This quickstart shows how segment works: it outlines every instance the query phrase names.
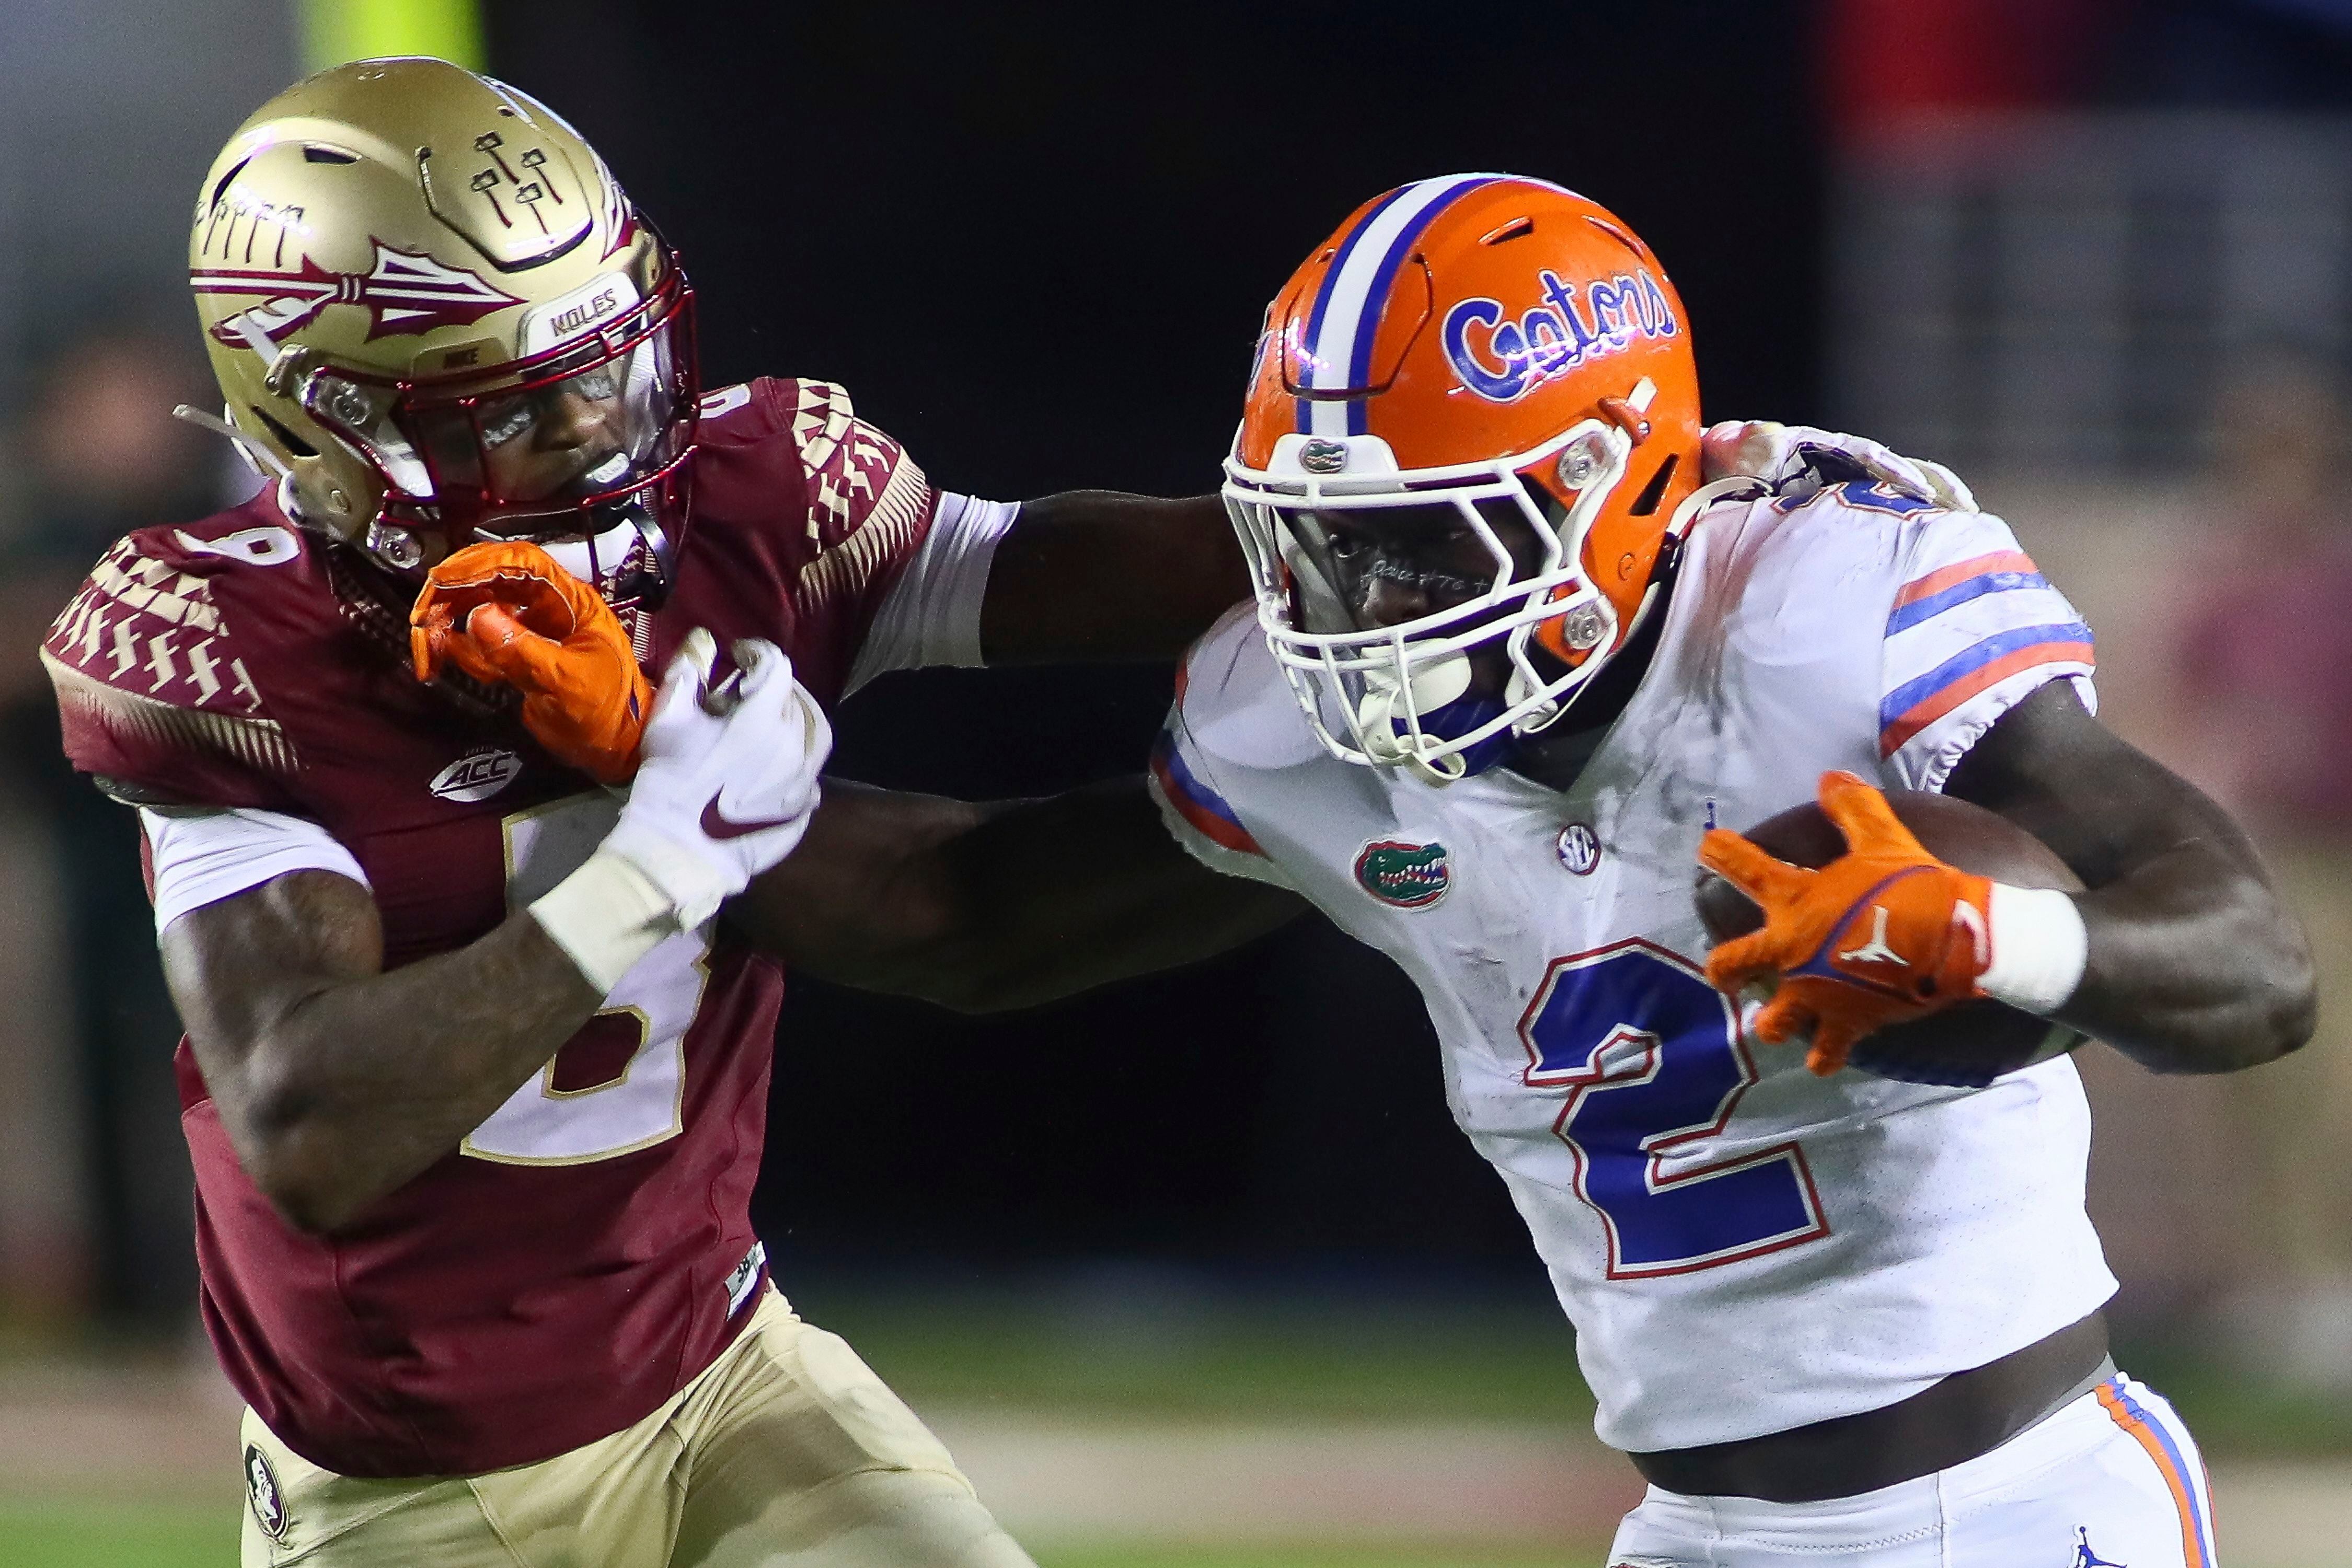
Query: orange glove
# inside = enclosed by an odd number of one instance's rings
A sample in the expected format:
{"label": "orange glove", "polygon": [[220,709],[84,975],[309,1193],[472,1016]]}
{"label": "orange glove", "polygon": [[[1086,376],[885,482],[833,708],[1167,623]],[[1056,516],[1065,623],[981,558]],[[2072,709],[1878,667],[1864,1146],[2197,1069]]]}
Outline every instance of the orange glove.
{"label": "orange glove", "polygon": [[1895,816],[1881,792],[1852,773],[1832,771],[1821,778],[1819,803],[1847,840],[1848,852],[1817,871],[1780,861],[1735,832],[1711,829],[1702,841],[1698,859],[1747,894],[1765,912],[1762,929],[1714,948],[1706,966],[1709,984],[1734,996],[1752,981],[1777,980],[1776,989],[1750,1025],[1757,1037],[1776,1045],[1811,1028],[1808,1068],[1825,1077],[1843,1068],[1854,1043],[1871,1032],[1981,994],[1977,984],[1991,960],[1988,921],[1991,883],[1936,859]]}
{"label": "orange glove", "polygon": [[538,545],[521,542],[490,542],[458,550],[432,570],[411,614],[413,667],[419,680],[433,680],[446,661],[484,683],[509,683],[524,695],[520,717],[549,752],[608,785],[627,781],[636,771],[640,741],[654,696],[614,613],[592,588],[565,572]]}

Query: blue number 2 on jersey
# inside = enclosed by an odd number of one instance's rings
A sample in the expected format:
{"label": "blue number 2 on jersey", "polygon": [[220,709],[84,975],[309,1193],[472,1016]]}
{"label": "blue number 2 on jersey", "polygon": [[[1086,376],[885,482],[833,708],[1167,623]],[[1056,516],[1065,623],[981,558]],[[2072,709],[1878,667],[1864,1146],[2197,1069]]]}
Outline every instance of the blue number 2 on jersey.
{"label": "blue number 2 on jersey", "polygon": [[1732,1005],[1685,961],[1638,938],[1552,962],[1519,1026],[1530,1059],[1524,1079],[1532,1088],[1568,1086],[1572,1089],[1553,1129],[1576,1156],[1578,1194],[1601,1215],[1609,1236],[1611,1279],[1657,1277],[1711,1268],[1808,1242],[1829,1233],[1801,1150],[1790,1142],[1710,1161],[1706,1150],[1758,1074],[1739,1041]]}

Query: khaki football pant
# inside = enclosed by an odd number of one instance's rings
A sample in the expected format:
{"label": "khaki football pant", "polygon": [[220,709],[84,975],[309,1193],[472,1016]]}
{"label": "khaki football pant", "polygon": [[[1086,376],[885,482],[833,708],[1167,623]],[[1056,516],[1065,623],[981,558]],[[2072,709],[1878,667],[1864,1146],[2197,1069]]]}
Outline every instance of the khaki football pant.
{"label": "khaki football pant", "polygon": [[635,1426],[544,1461],[472,1477],[384,1480],[346,1478],[313,1466],[288,1450],[249,1410],[242,1439],[265,1456],[276,1487],[277,1540],[264,1525],[266,1484],[251,1476],[243,1531],[243,1567],[625,1568],[1033,1568],[1032,1560],[994,1521],[942,1445],[839,1337],[803,1323],[778,1293],[766,1291],[746,1332],[708,1370]]}

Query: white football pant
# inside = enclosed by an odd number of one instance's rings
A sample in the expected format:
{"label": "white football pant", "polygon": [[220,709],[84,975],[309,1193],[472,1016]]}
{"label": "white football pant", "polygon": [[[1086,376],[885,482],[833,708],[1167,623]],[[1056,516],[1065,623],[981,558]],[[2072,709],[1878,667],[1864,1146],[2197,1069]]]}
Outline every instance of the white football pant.
{"label": "white football pant", "polygon": [[2201,1458],[2184,1425],[2167,1401],[2143,1384],[2119,1375],[1984,1456],[1936,1474],[1846,1499],[1800,1504],[1685,1496],[1654,1488],[1621,1525],[1608,1563],[1613,1568],[1823,1568],[1832,1563],[1857,1568],[2216,1568],[2210,1498]]}

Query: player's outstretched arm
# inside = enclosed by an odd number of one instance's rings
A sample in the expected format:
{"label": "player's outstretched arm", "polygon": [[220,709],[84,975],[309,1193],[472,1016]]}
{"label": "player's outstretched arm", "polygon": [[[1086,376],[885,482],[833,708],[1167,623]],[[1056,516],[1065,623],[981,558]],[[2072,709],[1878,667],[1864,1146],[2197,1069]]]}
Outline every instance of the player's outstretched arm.
{"label": "player's outstretched arm", "polygon": [[2089,888],[2077,900],[2088,938],[2087,963],[2078,986],[2053,1016],[2162,1072],[2225,1072],[2273,1060],[2303,1046],[2315,1026],[2315,995],[2312,958],[2299,922],[2283,905],[2245,835],[2217,804],[2099,724],[2082,706],[2068,681],[2045,685],[1988,729],[1951,773],[1945,792],[2007,816],[2059,854]]}
{"label": "player's outstretched arm", "polygon": [[641,765],[616,826],[587,862],[540,900],[467,947],[384,972],[381,921],[371,893],[355,880],[327,871],[298,871],[178,917],[163,932],[164,968],[206,1085],[246,1173],[291,1225],[332,1233],[444,1156],[549,1061],[641,957],[672,935],[699,927],[753,878],[790,854],[807,829],[831,733],[780,649],[758,641],[735,645],[739,674],[713,689],[711,639],[698,631],[670,668],[644,733]]}
{"label": "player's outstretched arm", "polygon": [[751,942],[803,972],[854,986],[924,998],[963,1012],[984,1012],[1036,1005],[1112,981],[1200,961],[1271,930],[1305,910],[1303,900],[1279,889],[1216,874],[1197,863],[1171,837],[1142,781],[1118,780],[1045,799],[979,805],[831,783],[802,848],[730,904],[728,917]]}
{"label": "player's outstretched arm", "polygon": [[[982,655],[988,665],[1173,658],[1251,591],[1244,556],[1220,496],[1162,498],[1084,489],[1025,501],[995,553],[981,613]],[[1726,422],[1710,429],[1702,458],[1706,479],[1742,472],[1781,484],[1819,462],[1904,485],[1948,504],[1974,510],[1966,488],[1941,467],[1905,458],[1863,437],[1759,422]]]}
{"label": "player's outstretched arm", "polygon": [[1173,658],[1251,590],[1240,548],[1219,496],[1165,499],[1104,491],[1072,491],[1025,502],[994,554],[981,615],[982,652],[988,665]]}

